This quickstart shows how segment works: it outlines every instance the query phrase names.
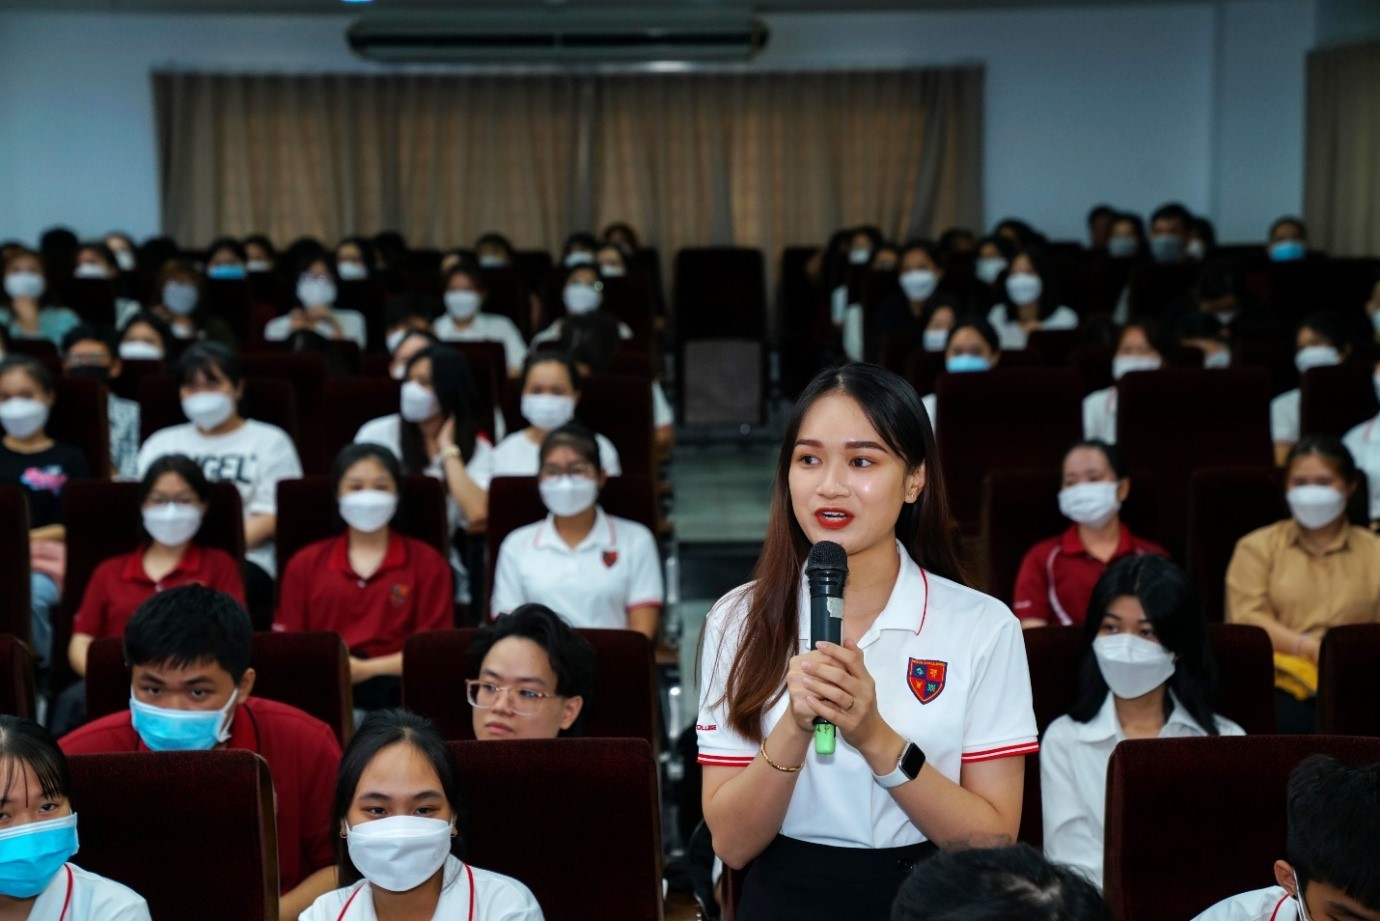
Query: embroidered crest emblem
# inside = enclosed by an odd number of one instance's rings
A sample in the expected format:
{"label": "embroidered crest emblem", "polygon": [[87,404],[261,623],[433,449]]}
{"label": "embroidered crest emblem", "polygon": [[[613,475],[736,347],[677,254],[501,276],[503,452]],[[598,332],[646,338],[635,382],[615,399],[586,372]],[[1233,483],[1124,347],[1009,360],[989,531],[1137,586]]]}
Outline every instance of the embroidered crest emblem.
{"label": "embroidered crest emblem", "polygon": [[393,607],[397,608],[405,605],[410,593],[410,586],[403,584],[395,584],[391,585],[390,596],[390,601]]}
{"label": "embroidered crest emblem", "polygon": [[921,704],[927,704],[934,701],[942,692],[945,686],[947,674],[947,663],[940,661],[909,658],[907,681],[912,692]]}
{"label": "embroidered crest emblem", "polygon": [[603,552],[602,557],[604,565],[608,568],[612,568],[616,563],[618,559],[618,551],[616,550],[607,550]]}

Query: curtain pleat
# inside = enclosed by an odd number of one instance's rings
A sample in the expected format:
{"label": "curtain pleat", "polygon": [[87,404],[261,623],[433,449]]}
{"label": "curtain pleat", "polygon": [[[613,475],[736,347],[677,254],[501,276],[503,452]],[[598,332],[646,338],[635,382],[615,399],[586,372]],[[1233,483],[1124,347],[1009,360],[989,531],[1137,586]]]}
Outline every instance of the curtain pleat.
{"label": "curtain pleat", "polygon": [[1338,256],[1370,256],[1380,251],[1380,42],[1315,51],[1307,59],[1307,132],[1305,158],[1305,216],[1314,244]]}

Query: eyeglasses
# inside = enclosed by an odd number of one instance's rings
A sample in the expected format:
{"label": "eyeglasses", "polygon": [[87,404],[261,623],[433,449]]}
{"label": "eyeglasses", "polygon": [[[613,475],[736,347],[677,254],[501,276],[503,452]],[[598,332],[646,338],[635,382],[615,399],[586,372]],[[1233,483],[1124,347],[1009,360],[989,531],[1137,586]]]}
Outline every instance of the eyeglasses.
{"label": "eyeglasses", "polygon": [[490,709],[496,707],[502,694],[508,694],[509,708],[518,715],[533,715],[544,700],[561,698],[563,695],[547,693],[525,688],[502,687],[479,679],[468,679],[466,685],[468,702],[477,709]]}
{"label": "eyeglasses", "polygon": [[543,465],[540,469],[540,477],[544,479],[565,476],[593,478],[596,472],[594,465],[589,462],[577,462],[565,467],[554,465]]}

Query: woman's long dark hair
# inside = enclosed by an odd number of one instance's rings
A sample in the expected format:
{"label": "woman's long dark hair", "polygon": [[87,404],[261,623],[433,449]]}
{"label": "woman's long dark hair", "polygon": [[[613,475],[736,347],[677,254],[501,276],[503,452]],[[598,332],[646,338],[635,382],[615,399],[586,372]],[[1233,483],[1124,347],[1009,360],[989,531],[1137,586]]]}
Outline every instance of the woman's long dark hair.
{"label": "woman's long dark hair", "polygon": [[1028,246],[1018,250],[1008,261],[1008,266],[998,278],[995,285],[999,301],[1005,309],[1008,320],[1014,321],[1018,319],[1018,307],[1011,302],[1010,296],[1006,289],[1006,282],[1011,273],[1011,266],[1022,254],[1029,259],[1036,275],[1041,279],[1042,287],[1039,302],[1039,318],[1043,320],[1051,316],[1060,305],[1061,296],[1058,287],[1058,276],[1045,250],[1037,246]]}
{"label": "woman's long dark hair", "polygon": [[790,466],[803,418],[812,405],[823,396],[839,393],[853,398],[887,446],[902,459],[908,471],[926,463],[926,485],[917,502],[904,504],[894,528],[897,537],[917,564],[931,573],[966,584],[967,574],[959,556],[954,523],[931,424],[915,391],[903,378],[874,364],[852,363],[820,373],[800,396],[789,419],[779,454],[766,538],[756,566],[746,625],[725,687],[729,725],[746,739],[762,739],[761,717],[781,695],[789,660],[797,644],[799,622],[798,597],[800,574],[811,544],[794,516],[788,482]]}
{"label": "woman's long dark hair", "polygon": [[[1123,558],[1106,569],[1094,588],[1085,617],[1085,649],[1080,669],[1078,694],[1070,715],[1076,722],[1087,723],[1095,717],[1104,704],[1110,691],[1091,648],[1110,604],[1118,597],[1129,596],[1137,598],[1163,647],[1176,656],[1175,670],[1166,687],[1207,735],[1220,735],[1210,701],[1215,684],[1216,670],[1199,601],[1184,571],[1170,560],[1151,554]],[[1174,702],[1167,694],[1164,703],[1166,721],[1173,711]]]}
{"label": "woman's long dark hair", "polygon": [[[455,418],[455,441],[460,450],[464,461],[469,462],[473,457],[476,439],[484,421],[480,419],[479,400],[468,363],[463,354],[449,347],[438,345],[419,351],[408,363],[407,369],[409,374],[414,364],[422,359],[430,359],[432,369],[432,385],[443,415]],[[400,437],[404,472],[408,474],[422,474],[430,464],[419,424],[401,420]]]}

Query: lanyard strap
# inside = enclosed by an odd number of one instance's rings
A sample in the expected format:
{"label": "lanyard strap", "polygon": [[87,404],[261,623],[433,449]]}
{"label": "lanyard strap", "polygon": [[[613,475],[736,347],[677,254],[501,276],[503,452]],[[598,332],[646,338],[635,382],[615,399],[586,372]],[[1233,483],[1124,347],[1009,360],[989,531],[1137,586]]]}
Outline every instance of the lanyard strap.
{"label": "lanyard strap", "polygon": [[74,882],[72,869],[69,864],[64,864],[64,868],[67,876],[66,893],[61,911],[59,915],[59,921],[65,921],[72,898]]}
{"label": "lanyard strap", "polygon": [[338,916],[337,921],[344,921],[347,913],[351,905],[360,892],[364,887],[365,883],[361,883],[352,893],[344,905],[341,912]]}

